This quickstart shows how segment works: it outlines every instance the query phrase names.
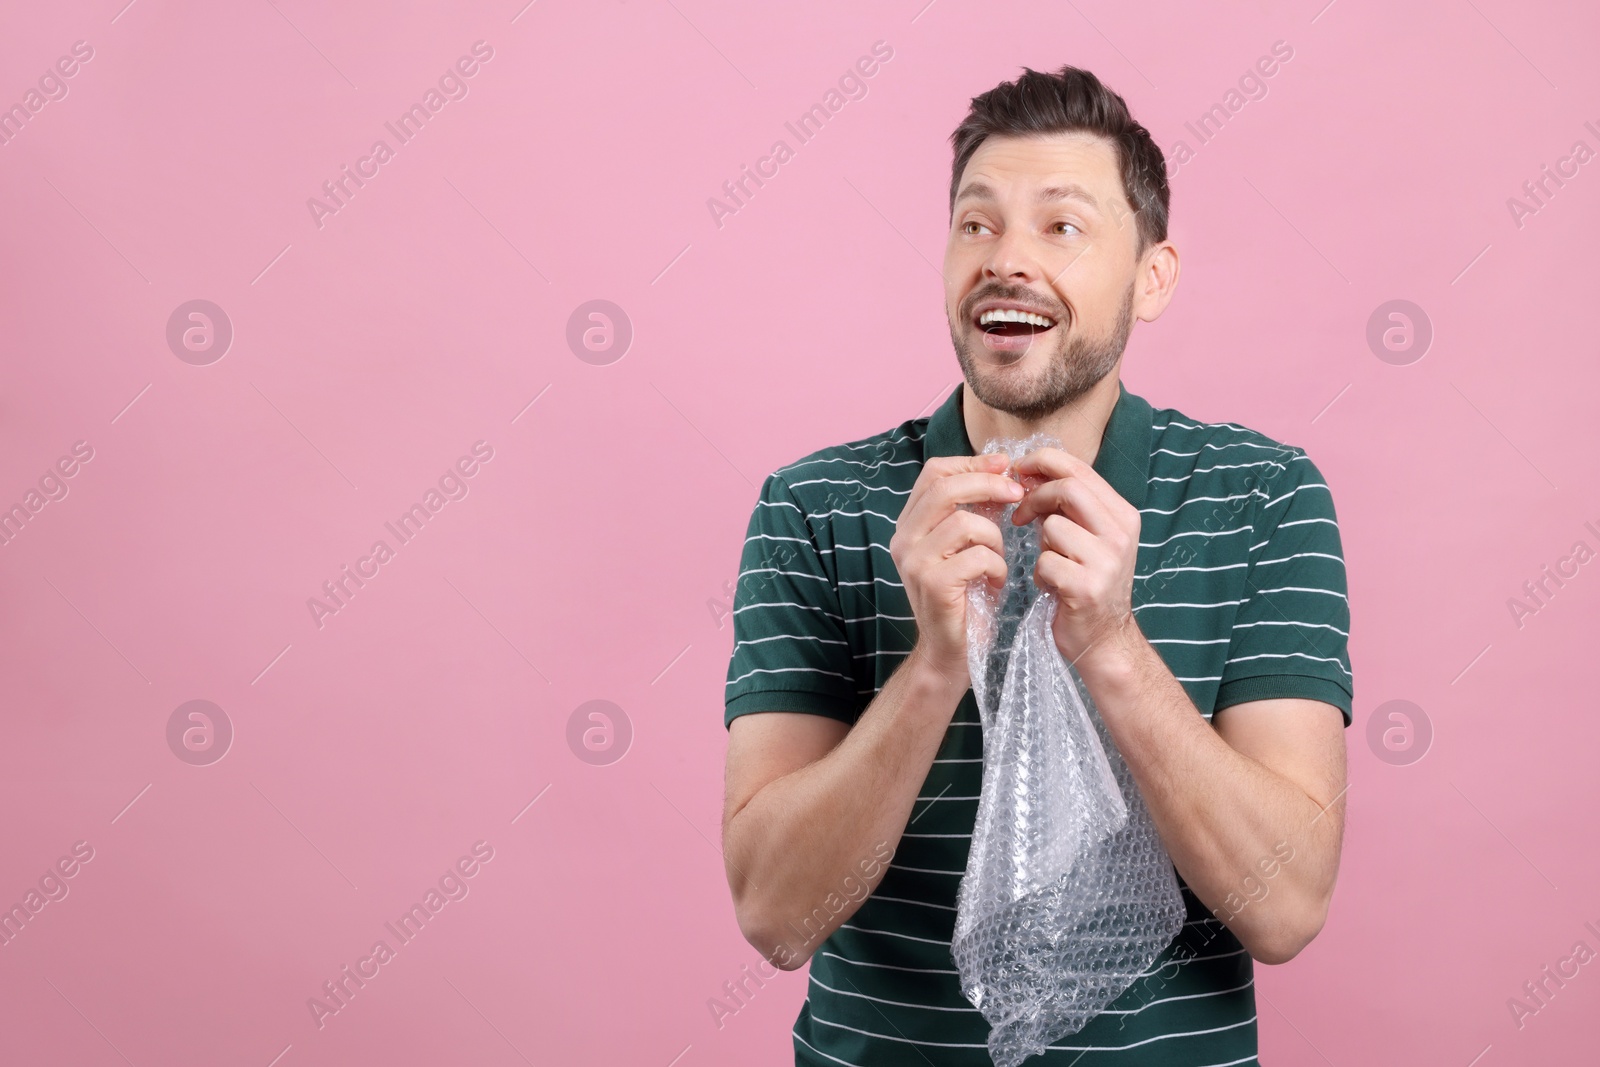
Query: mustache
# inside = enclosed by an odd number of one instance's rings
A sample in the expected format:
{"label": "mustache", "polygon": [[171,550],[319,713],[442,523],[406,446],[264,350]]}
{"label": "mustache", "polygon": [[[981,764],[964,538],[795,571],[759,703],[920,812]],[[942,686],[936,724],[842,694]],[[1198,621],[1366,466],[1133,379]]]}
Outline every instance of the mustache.
{"label": "mustache", "polygon": [[987,283],[971,293],[960,305],[961,317],[964,322],[971,323],[975,309],[979,303],[992,299],[1018,302],[1040,309],[1061,324],[1070,324],[1072,316],[1071,310],[1053,298],[1045,296],[1025,287],[1004,285],[997,283]]}

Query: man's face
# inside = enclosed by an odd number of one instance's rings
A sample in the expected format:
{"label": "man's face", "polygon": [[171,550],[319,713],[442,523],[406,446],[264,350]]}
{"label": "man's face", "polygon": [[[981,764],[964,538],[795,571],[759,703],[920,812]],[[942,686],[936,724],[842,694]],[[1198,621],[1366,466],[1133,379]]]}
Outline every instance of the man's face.
{"label": "man's face", "polygon": [[1138,264],[1136,221],[1124,193],[1112,145],[1100,137],[1075,133],[1031,137],[991,136],[972,155],[961,176],[944,263],[946,310],[954,346],[967,382],[982,403],[1026,420],[1040,419],[1076,399],[1117,367],[1131,329]]}

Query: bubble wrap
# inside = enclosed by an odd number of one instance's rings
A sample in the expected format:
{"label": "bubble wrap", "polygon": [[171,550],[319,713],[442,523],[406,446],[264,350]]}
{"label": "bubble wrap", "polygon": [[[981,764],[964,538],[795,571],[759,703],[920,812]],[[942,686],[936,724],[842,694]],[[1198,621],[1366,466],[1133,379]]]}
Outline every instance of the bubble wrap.
{"label": "bubble wrap", "polygon": [[[1008,573],[1005,589],[995,592],[979,579],[968,592],[968,659],[983,730],[983,779],[968,865],[961,882],[952,952],[964,994],[991,1024],[988,1049],[996,1067],[1012,1067],[1064,1036],[1077,1032],[1144,973],[1182,929],[1184,910],[1174,870],[1132,776],[1100,718],[1086,686],[1056,647],[1050,630],[1058,599],[1033,583],[1041,519],[1017,528],[1010,521],[1015,504],[972,508],[997,522],[1003,533]],[[1038,434],[1025,440],[991,440],[983,451],[1003,451],[1014,461],[1033,449],[1060,442]]]}

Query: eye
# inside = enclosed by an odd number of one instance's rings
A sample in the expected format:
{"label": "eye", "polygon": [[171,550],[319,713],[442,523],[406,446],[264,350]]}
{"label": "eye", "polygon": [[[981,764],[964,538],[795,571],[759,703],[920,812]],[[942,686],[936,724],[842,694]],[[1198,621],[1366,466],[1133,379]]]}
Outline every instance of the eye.
{"label": "eye", "polygon": [[982,223],[976,220],[968,220],[962,224],[962,233],[969,235],[975,235],[982,233],[989,232],[988,228]]}
{"label": "eye", "polygon": [[[1059,221],[1052,224],[1049,231],[1054,235],[1063,236],[1076,235],[1081,233],[1078,227],[1073,223],[1065,221]],[[1064,231],[1068,229],[1073,231],[1071,235]]]}

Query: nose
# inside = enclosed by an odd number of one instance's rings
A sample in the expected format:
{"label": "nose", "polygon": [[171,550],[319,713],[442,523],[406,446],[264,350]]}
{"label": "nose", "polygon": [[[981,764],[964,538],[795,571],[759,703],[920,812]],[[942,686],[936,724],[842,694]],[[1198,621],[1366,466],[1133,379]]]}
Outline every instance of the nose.
{"label": "nose", "polygon": [[1038,281],[1043,275],[1037,259],[1033,253],[1027,231],[1021,228],[1009,228],[992,244],[990,253],[983,266],[984,280],[994,280],[1004,283],[1025,285]]}

